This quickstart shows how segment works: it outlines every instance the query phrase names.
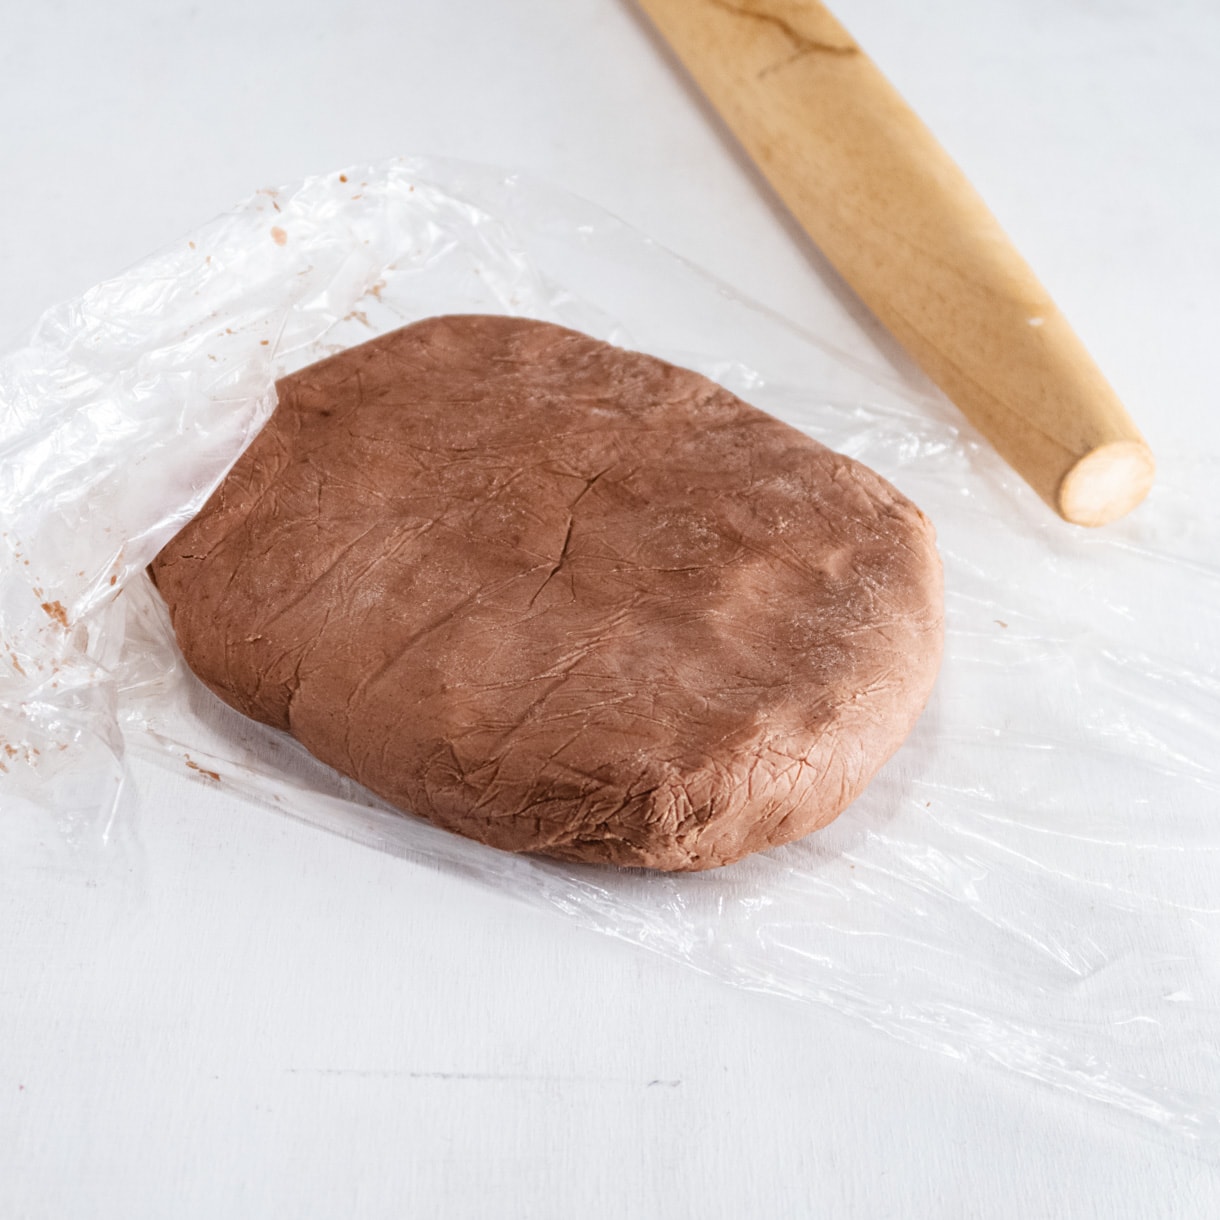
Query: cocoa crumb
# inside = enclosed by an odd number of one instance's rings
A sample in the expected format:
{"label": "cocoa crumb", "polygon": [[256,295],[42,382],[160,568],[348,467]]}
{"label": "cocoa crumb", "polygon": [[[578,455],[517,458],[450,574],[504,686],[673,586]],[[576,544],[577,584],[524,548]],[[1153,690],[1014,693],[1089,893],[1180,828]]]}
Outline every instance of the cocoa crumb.
{"label": "cocoa crumb", "polygon": [[42,602],[41,607],[47,615],[59,623],[66,630],[69,625],[66,610],[60,601],[56,600],[52,602]]}
{"label": "cocoa crumb", "polygon": [[221,780],[218,772],[204,768],[191,759],[189,756],[186,756],[186,763],[187,767],[217,782]]}

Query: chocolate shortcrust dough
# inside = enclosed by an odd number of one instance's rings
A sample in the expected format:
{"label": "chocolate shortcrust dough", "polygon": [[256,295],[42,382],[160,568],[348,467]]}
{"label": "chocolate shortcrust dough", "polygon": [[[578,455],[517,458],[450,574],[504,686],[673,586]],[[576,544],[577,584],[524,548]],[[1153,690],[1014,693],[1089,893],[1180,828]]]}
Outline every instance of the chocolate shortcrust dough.
{"label": "chocolate shortcrust dough", "polygon": [[872,470],[821,445],[694,372],[548,324],[510,317],[452,316],[421,321],[283,378],[274,416],[198,514],[151,565],[188,664],[212,691],[243,714],[292,733],[316,756],[400,808],[495,847],[574,860],[670,870],[713,868],[819,829],[851,802],[907,735],[928,698],[942,653],[942,576],[931,525],[919,510]]}

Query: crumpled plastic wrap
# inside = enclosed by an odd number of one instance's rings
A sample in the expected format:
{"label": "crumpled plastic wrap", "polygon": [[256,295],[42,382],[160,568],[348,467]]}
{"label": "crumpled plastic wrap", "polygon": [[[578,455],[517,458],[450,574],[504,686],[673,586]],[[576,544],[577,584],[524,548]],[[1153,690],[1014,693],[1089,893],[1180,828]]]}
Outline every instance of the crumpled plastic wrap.
{"label": "crumpled plastic wrap", "polygon": [[[126,753],[141,754],[378,849],[428,860],[728,981],[832,1010],[911,1043],[1013,1071],[1220,1149],[1220,530],[1195,509],[1220,472],[1214,457],[1161,455],[1162,483],[1131,519],[1096,534],[1059,523],[941,398],[868,352],[868,345],[829,289],[814,336],[748,302],[591,205],[501,170],[404,158],[262,192],[181,241],[42,317],[24,347],[0,357],[0,800],[4,816],[43,819],[83,850],[108,851]],[[839,821],[809,839],[708,874],[651,876],[500,854],[395,812],[314,760],[290,739],[226,709],[186,672],[144,566],[201,504],[274,408],[274,378],[398,325],[443,312],[509,312],[558,322],[693,368],[886,476],[934,519],[945,564],[948,646],[933,701],[908,742]]]}

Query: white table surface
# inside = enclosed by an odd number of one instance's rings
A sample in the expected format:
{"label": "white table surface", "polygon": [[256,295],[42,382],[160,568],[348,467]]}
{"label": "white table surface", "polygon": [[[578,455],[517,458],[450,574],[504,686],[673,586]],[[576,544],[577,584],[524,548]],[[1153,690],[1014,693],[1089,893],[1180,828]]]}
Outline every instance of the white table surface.
{"label": "white table surface", "polygon": [[[1183,1148],[1022,1082],[899,1046],[814,1009],[742,993],[436,872],[360,848],[191,781],[136,764],[128,808],[135,844],[100,869],[35,844],[0,857],[0,1217],[742,1217],[746,1216],[1209,1217],[1220,1215],[1220,1169]],[[0,25],[0,343],[11,339],[45,307],[131,262],[259,187],[398,152],[439,153],[530,168],[605,205],[724,278],[798,319],[826,273],[629,8],[619,0],[388,0],[348,6],[333,0],[133,0],[2,3]],[[1093,349],[1154,445],[1220,447],[1215,354],[1220,316],[1220,7],[1212,0],[839,0],[840,15],[960,160]]]}

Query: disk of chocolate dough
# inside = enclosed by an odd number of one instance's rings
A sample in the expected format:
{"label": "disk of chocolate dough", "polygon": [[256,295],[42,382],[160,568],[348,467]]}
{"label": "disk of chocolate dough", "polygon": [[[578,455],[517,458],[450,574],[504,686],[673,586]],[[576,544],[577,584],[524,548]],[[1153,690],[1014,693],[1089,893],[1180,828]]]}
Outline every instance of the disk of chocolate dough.
{"label": "disk of chocolate dough", "polygon": [[188,665],[219,698],[249,716],[292,733],[316,756],[400,808],[501,849],[672,871],[710,868],[804,835],[828,822],[856,797],[910,731],[932,688],[942,649],[942,575],[931,524],[913,504],[866,466],[832,451],[693,372],[546,323],[506,317],[456,316],[423,320],[282,379],[275,414],[201,511],[151,565]]}

